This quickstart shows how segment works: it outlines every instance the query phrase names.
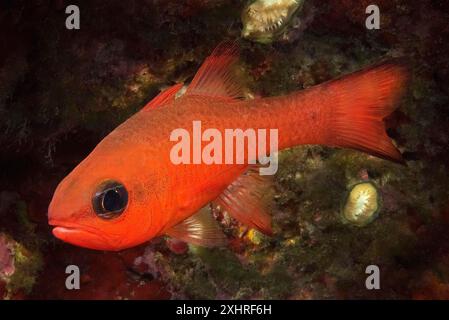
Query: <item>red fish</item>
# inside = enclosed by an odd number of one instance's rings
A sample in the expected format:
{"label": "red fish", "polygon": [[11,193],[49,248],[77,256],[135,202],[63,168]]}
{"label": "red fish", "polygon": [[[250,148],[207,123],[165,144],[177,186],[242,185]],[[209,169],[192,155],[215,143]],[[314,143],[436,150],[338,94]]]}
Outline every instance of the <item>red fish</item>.
{"label": "red fish", "polygon": [[96,147],[58,186],[49,207],[48,216],[50,225],[54,226],[53,233],[59,239],[83,247],[102,250],[119,250],[138,245],[160,235],[168,235],[181,240],[204,246],[222,245],[226,239],[212,215],[202,208],[213,201],[240,222],[267,234],[271,234],[271,220],[264,198],[266,183],[252,165],[244,164],[173,164],[170,160],[170,152],[174,144],[169,138],[173,129],[182,128],[192,131],[192,121],[201,121],[204,128],[215,128],[223,132],[226,128],[255,129],[278,129],[279,150],[300,145],[314,144],[355,149],[392,161],[402,162],[401,155],[385,132],[383,119],[394,110],[407,77],[405,67],[395,63],[384,63],[308,89],[277,97],[242,100],[242,89],[230,69],[237,60],[237,46],[224,42],[208,57],[182,96],[174,99],[183,84],[178,84],[161,93],[141,110],[110,133]]}

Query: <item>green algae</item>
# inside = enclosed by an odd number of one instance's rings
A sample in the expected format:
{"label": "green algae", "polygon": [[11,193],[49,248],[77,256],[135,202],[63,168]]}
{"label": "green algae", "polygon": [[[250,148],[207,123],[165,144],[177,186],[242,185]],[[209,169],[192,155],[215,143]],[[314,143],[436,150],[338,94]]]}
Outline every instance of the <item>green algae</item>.
{"label": "green algae", "polygon": [[7,286],[8,296],[12,296],[18,292],[22,292],[28,295],[32,290],[37,280],[38,275],[41,270],[43,266],[42,257],[39,251],[35,250],[29,250],[19,243],[15,243],[14,247],[15,271],[13,275],[9,278],[7,282]]}
{"label": "green algae", "polygon": [[0,280],[4,281],[6,284],[6,295],[2,298],[7,299],[15,298],[17,294],[29,294],[32,290],[37,280],[37,278],[43,266],[41,253],[35,248],[31,250],[15,240],[9,235],[2,233],[1,235],[6,241],[12,257],[11,263],[13,268],[11,274],[3,275]]}
{"label": "green algae", "polygon": [[18,226],[18,230],[15,234],[14,238],[10,234],[7,238],[11,246],[11,252],[13,257],[14,271],[11,275],[5,278],[7,292],[5,299],[13,298],[18,294],[29,294],[38,280],[39,275],[43,267],[43,259],[41,251],[41,247],[44,241],[36,232],[36,224],[30,221],[27,203],[19,197],[11,208],[15,214],[15,219]]}
{"label": "green algae", "polygon": [[292,285],[292,279],[282,263],[271,263],[267,268],[266,261],[266,253],[252,256],[252,261],[242,262],[245,257],[238,257],[228,249],[209,249],[190,245],[190,251],[188,256],[181,259],[179,257],[166,260],[162,258],[159,262],[163,264],[163,269],[167,271],[163,279],[170,282],[173,292],[195,299],[215,299],[220,297],[234,299],[248,299],[252,297],[257,297],[267,299],[278,299],[287,297]]}

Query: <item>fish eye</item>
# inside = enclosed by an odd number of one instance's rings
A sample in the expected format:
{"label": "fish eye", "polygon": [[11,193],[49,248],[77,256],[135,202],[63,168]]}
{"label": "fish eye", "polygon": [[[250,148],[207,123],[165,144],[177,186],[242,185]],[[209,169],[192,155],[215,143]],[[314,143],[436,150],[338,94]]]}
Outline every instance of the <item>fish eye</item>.
{"label": "fish eye", "polygon": [[122,183],[114,181],[109,180],[104,182],[98,186],[97,190],[94,194],[92,200],[92,205],[95,212],[100,218],[107,219],[111,219],[119,216],[125,209],[127,205],[128,201],[128,193],[126,189]]}

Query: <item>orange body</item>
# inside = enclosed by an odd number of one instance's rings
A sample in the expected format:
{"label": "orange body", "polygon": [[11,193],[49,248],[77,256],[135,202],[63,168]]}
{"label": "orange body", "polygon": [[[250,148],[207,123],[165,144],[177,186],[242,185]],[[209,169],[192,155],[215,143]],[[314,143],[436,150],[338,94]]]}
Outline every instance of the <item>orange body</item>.
{"label": "orange body", "polygon": [[[241,100],[192,92],[151,110],[145,109],[137,113],[110,133],[72,173],[64,179],[58,187],[49,208],[49,222],[55,226],[54,234],[63,240],[78,245],[95,249],[118,250],[136,245],[163,234],[215,199],[247,169],[247,165],[227,164],[185,164],[175,165],[170,160],[170,151],[175,143],[168,138],[175,128],[183,128],[192,132],[192,121],[201,121],[203,130],[214,127],[224,133],[224,129],[279,129],[279,150],[298,145],[313,144],[354,148],[389,159],[400,161],[399,153],[385,134],[382,119],[392,111],[405,76],[402,68],[388,64],[361,72],[305,90],[281,97],[251,100]],[[108,179],[120,181],[128,191],[127,209],[115,219],[100,219],[92,211],[92,196],[97,185]]]}

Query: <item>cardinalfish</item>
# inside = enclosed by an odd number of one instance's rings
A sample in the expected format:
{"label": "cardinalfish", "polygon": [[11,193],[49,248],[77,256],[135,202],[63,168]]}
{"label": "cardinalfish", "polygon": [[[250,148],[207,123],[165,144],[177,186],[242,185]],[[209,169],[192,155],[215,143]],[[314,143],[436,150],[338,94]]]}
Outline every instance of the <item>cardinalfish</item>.
{"label": "cardinalfish", "polygon": [[175,128],[190,128],[193,121],[201,121],[203,127],[216,129],[223,133],[228,128],[250,129],[251,128],[278,129],[278,150],[292,147],[311,144],[354,149],[385,159],[402,162],[401,154],[386,133],[383,119],[394,110],[406,81],[406,68],[395,62],[386,62],[301,91],[296,91],[283,96],[245,100],[242,86],[231,70],[238,59],[238,47],[231,43],[221,43],[205,61],[182,96],[176,95],[184,85],[177,84],[163,91],[139,111],[106,136],[82,162],[58,185],[48,210],[49,224],[53,226],[53,236],[72,244],[98,250],[119,250],[135,246],[159,236],[166,235],[190,243],[203,246],[216,246],[226,244],[226,239],[218,223],[206,208],[213,203],[243,224],[269,235],[272,231],[268,202],[265,196],[270,181],[257,173],[257,165],[245,163],[174,164],[169,158],[174,142],[168,137]]}

